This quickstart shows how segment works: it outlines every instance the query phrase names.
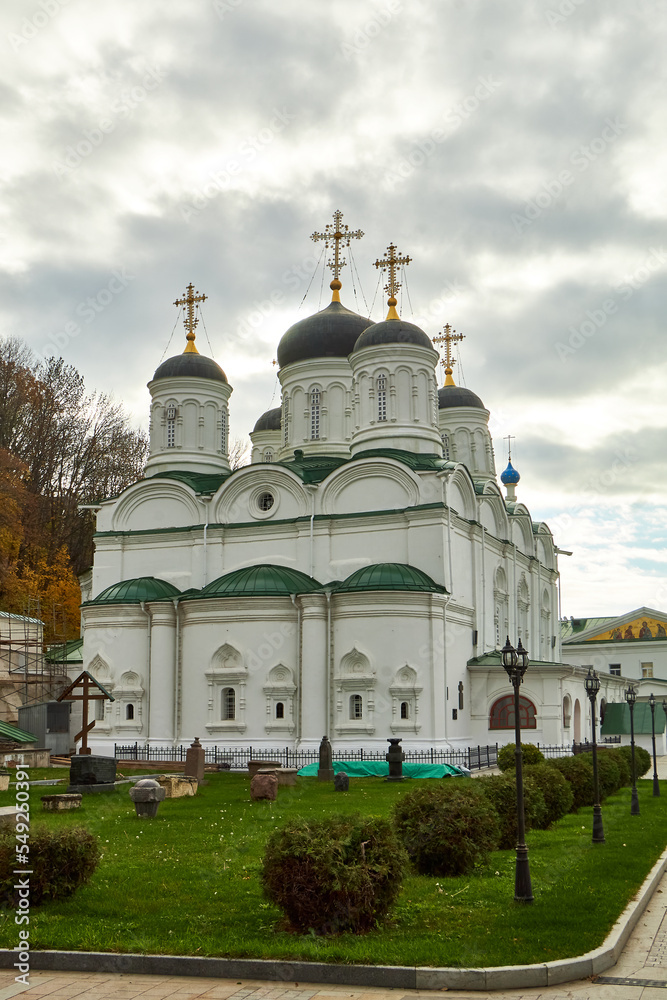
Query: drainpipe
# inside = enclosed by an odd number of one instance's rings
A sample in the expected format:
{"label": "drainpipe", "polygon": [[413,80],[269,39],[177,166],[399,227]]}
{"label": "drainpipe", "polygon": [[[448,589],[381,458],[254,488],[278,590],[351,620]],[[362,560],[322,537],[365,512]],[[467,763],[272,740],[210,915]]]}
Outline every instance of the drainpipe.
{"label": "drainpipe", "polygon": [[302,610],[297,601],[295,594],[290,594],[290,598],[297,612],[297,673],[298,707],[296,725],[295,744],[296,742],[297,749],[301,738],[302,726],[302,694]]}
{"label": "drainpipe", "polygon": [[147,729],[146,740],[150,740],[150,704],[152,685],[151,643],[152,619],[151,613],[147,608],[145,601],[140,601],[140,610],[146,615],[147,621],[147,639],[148,649],[147,653],[148,679],[146,697],[147,704],[146,709]]}

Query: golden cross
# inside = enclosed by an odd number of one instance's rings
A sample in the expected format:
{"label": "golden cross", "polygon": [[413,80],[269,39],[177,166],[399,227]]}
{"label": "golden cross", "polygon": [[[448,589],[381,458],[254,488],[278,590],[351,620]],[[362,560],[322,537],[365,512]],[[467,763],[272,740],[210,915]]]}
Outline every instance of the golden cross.
{"label": "golden cross", "polygon": [[315,242],[325,240],[325,249],[329,250],[330,242],[334,243],[334,250],[333,259],[328,259],[327,266],[332,270],[334,277],[330,285],[334,293],[331,301],[340,301],[338,294],[341,286],[339,279],[340,270],[347,264],[346,259],[341,257],[340,252],[341,247],[350,247],[350,239],[361,239],[364,235],[363,231],[359,230],[352,232],[347,225],[342,224],[343,213],[337,209],[333,214],[333,224],[326,225],[324,233],[314,232],[310,238]]}
{"label": "golden cross", "polygon": [[445,385],[455,385],[452,375],[453,364],[457,362],[452,356],[452,344],[463,340],[465,335],[459,334],[453,329],[450,324],[446,324],[444,328],[443,333],[433,338],[433,344],[445,344],[445,359],[441,361],[446,373]]}
{"label": "golden cross", "polygon": [[408,256],[402,257],[397,255],[397,249],[395,245],[390,244],[383,259],[374,261],[376,267],[384,269],[388,269],[389,275],[388,283],[383,287],[389,297],[388,299],[389,311],[386,319],[398,319],[400,318],[395,308],[397,303],[396,294],[401,286],[396,277],[396,268],[400,265],[408,265],[412,259]]}
{"label": "golden cross", "polygon": [[179,307],[186,306],[187,310],[184,319],[184,325],[186,329],[186,337],[187,343],[184,353],[198,353],[197,349],[194,343],[195,339],[195,330],[198,323],[198,319],[195,314],[195,305],[206,300],[208,296],[195,293],[193,284],[191,282],[186,289],[187,294],[181,299],[177,299],[173,304]]}

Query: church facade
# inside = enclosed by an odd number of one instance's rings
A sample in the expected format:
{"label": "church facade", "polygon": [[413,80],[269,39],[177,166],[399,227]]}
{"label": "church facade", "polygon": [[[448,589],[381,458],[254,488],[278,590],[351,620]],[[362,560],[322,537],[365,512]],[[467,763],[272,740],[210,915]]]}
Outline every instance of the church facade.
{"label": "church facade", "polygon": [[[150,382],[150,455],[143,479],[98,506],[94,564],[82,607],[84,665],[113,695],[88,738],[94,752],[112,752],[115,743],[189,744],[197,735],[205,746],[315,748],[326,733],[336,748],[384,748],[392,735],[415,747],[456,747],[513,740],[512,691],[498,654],[507,636],[528,648],[531,662],[522,687],[521,711],[526,740],[560,744],[574,739],[574,705],[583,739],[588,709],[581,666],[561,663],[557,549],[547,524],[534,521],[514,492],[518,476],[510,463],[498,483],[487,409],[478,396],[452,379],[451,328],[434,340],[446,343],[446,385],[437,388],[439,355],[430,336],[396,312],[396,247],[377,265],[388,269],[388,318],[376,323],[349,310],[340,302],[340,248],[349,236],[337,213],[327,235],[334,249],[332,303],[287,330],[278,347],[281,406],[260,416],[253,431],[251,465],[231,471],[227,452],[231,385],[222,369],[195,348],[197,296],[190,285],[185,297],[187,349],[159,366]],[[609,701],[622,700],[621,680],[606,674],[601,695]]]}

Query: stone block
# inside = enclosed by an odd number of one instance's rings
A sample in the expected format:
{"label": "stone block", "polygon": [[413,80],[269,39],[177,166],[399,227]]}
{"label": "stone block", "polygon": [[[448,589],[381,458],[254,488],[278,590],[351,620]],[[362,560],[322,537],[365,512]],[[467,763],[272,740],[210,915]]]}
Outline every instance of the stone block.
{"label": "stone block", "polygon": [[204,779],[205,757],[205,751],[200,742],[197,736],[194,741],[188,749],[186,753],[186,759],[184,771],[185,775],[193,777],[201,784]]}
{"label": "stone block", "polygon": [[82,800],[82,794],[72,794],[64,793],[62,794],[47,795],[42,797],[42,810],[51,812],[60,811],[67,811],[80,808]]}
{"label": "stone block", "polygon": [[193,796],[197,795],[198,783],[196,778],[186,775],[161,775],[156,779],[161,787],[165,790],[166,798],[175,798]]}
{"label": "stone block", "polygon": [[10,774],[0,774],[0,791],[7,791],[9,788]]}
{"label": "stone block", "polygon": [[113,784],[116,779],[117,762],[115,758],[88,754],[90,755],[76,755],[71,758],[70,775],[70,785],[82,785]]}
{"label": "stone block", "polygon": [[18,810],[16,806],[5,806],[0,808],[0,827],[15,827]]}
{"label": "stone block", "polygon": [[260,769],[273,768],[281,768],[282,766],[281,762],[266,760],[250,760],[248,763],[248,769],[251,779]]}
{"label": "stone block", "polygon": [[281,767],[275,770],[277,777],[279,786],[295,786],[298,769]]}
{"label": "stone block", "polygon": [[334,786],[335,790],[340,791],[345,791],[345,792],[349,790],[349,775],[344,772],[340,772],[335,775],[334,782]]}
{"label": "stone block", "polygon": [[258,773],[251,779],[250,791],[252,801],[263,800],[273,801],[277,798],[278,779],[275,773]]}

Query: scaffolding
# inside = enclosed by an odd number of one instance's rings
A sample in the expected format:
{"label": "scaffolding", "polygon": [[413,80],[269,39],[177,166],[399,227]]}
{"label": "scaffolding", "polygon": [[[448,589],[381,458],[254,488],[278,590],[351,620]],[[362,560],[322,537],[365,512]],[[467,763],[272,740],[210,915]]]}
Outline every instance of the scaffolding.
{"label": "scaffolding", "polygon": [[[47,609],[43,609],[39,598],[27,598],[20,614],[0,612],[0,717],[8,722],[17,717],[18,707],[32,705],[55,699],[67,685],[67,666],[66,653],[67,645],[64,607],[53,602]],[[47,612],[53,640],[49,645],[48,656],[44,636],[45,624],[43,610]]]}

